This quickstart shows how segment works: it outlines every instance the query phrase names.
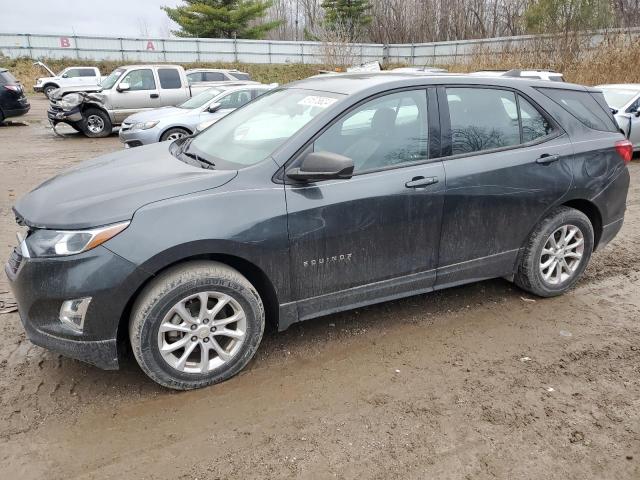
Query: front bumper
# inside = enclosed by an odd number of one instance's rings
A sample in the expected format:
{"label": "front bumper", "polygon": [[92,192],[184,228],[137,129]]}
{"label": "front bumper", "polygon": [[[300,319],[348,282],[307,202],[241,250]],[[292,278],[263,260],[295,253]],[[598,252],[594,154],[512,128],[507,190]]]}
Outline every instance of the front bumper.
{"label": "front bumper", "polygon": [[33,87],[33,91],[37,93],[39,93],[43,91],[43,89],[42,85],[34,85]]}
{"label": "front bumper", "polygon": [[[21,321],[30,340],[35,344],[69,357],[83,361],[104,369],[118,369],[118,352],[117,339],[119,323],[128,302],[144,277],[132,263],[113,253],[102,245],[92,250],[81,254],[54,258],[30,258],[22,256],[16,248],[5,267],[5,272],[17,302]],[[59,318],[60,307],[65,300],[92,297],[86,313],[83,332],[77,332],[61,322]]]}
{"label": "front bumper", "polygon": [[56,125],[58,123],[66,123],[76,125],[82,121],[83,117],[82,113],[79,106],[74,108],[70,110],[63,110],[62,108],[55,106],[51,106],[47,112],[47,116],[49,121],[52,125]]}
{"label": "front bumper", "polygon": [[119,133],[119,138],[126,148],[136,147],[159,142],[160,132],[158,128],[156,127],[145,130],[132,130],[132,125],[125,122],[121,126]]}

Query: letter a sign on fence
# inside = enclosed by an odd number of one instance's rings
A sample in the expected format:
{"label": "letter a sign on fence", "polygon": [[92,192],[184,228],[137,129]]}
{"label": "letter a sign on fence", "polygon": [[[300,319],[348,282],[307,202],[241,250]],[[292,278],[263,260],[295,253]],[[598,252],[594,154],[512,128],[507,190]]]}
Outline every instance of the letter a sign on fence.
{"label": "letter a sign on fence", "polygon": [[147,51],[151,50],[155,51],[155,46],[153,41],[149,40],[150,41],[147,41],[146,49]]}

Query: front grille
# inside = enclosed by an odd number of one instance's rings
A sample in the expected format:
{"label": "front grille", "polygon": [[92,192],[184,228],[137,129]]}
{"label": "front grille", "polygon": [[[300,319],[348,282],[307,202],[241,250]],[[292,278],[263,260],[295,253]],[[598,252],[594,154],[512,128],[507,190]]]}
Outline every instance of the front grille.
{"label": "front grille", "polygon": [[23,260],[23,255],[19,252],[18,247],[15,247],[10,256],[8,262],[7,262],[12,273],[16,274]]}

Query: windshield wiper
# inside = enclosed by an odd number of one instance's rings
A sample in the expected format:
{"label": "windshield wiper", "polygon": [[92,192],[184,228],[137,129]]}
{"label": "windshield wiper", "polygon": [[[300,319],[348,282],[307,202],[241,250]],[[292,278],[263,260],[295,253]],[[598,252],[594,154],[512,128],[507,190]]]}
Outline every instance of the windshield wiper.
{"label": "windshield wiper", "polygon": [[215,167],[215,163],[208,160],[192,152],[185,151],[181,153],[188,157],[207,165],[213,167]]}

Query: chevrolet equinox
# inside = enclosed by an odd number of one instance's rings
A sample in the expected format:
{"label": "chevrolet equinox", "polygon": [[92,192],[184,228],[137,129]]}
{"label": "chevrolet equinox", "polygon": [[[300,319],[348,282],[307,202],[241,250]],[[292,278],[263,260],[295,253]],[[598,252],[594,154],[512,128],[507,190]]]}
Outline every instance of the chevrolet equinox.
{"label": "chevrolet equinox", "polygon": [[526,79],[392,73],[319,76],[293,83],[263,95],[197,135],[127,151],[118,151],[86,162],[43,183],[18,201],[13,209],[23,233],[5,268],[16,298],[24,327],[32,343],[106,369],[115,369],[128,343],[143,372],[164,387],[189,390],[227,380],[245,367],[258,349],[267,321],[281,331],[294,323],[335,312],[486,279],[504,277],[537,297],[557,296],[574,286],[584,272],[593,251],[606,245],[619,232],[624,218],[632,146],[619,131],[601,92],[581,86]]}

